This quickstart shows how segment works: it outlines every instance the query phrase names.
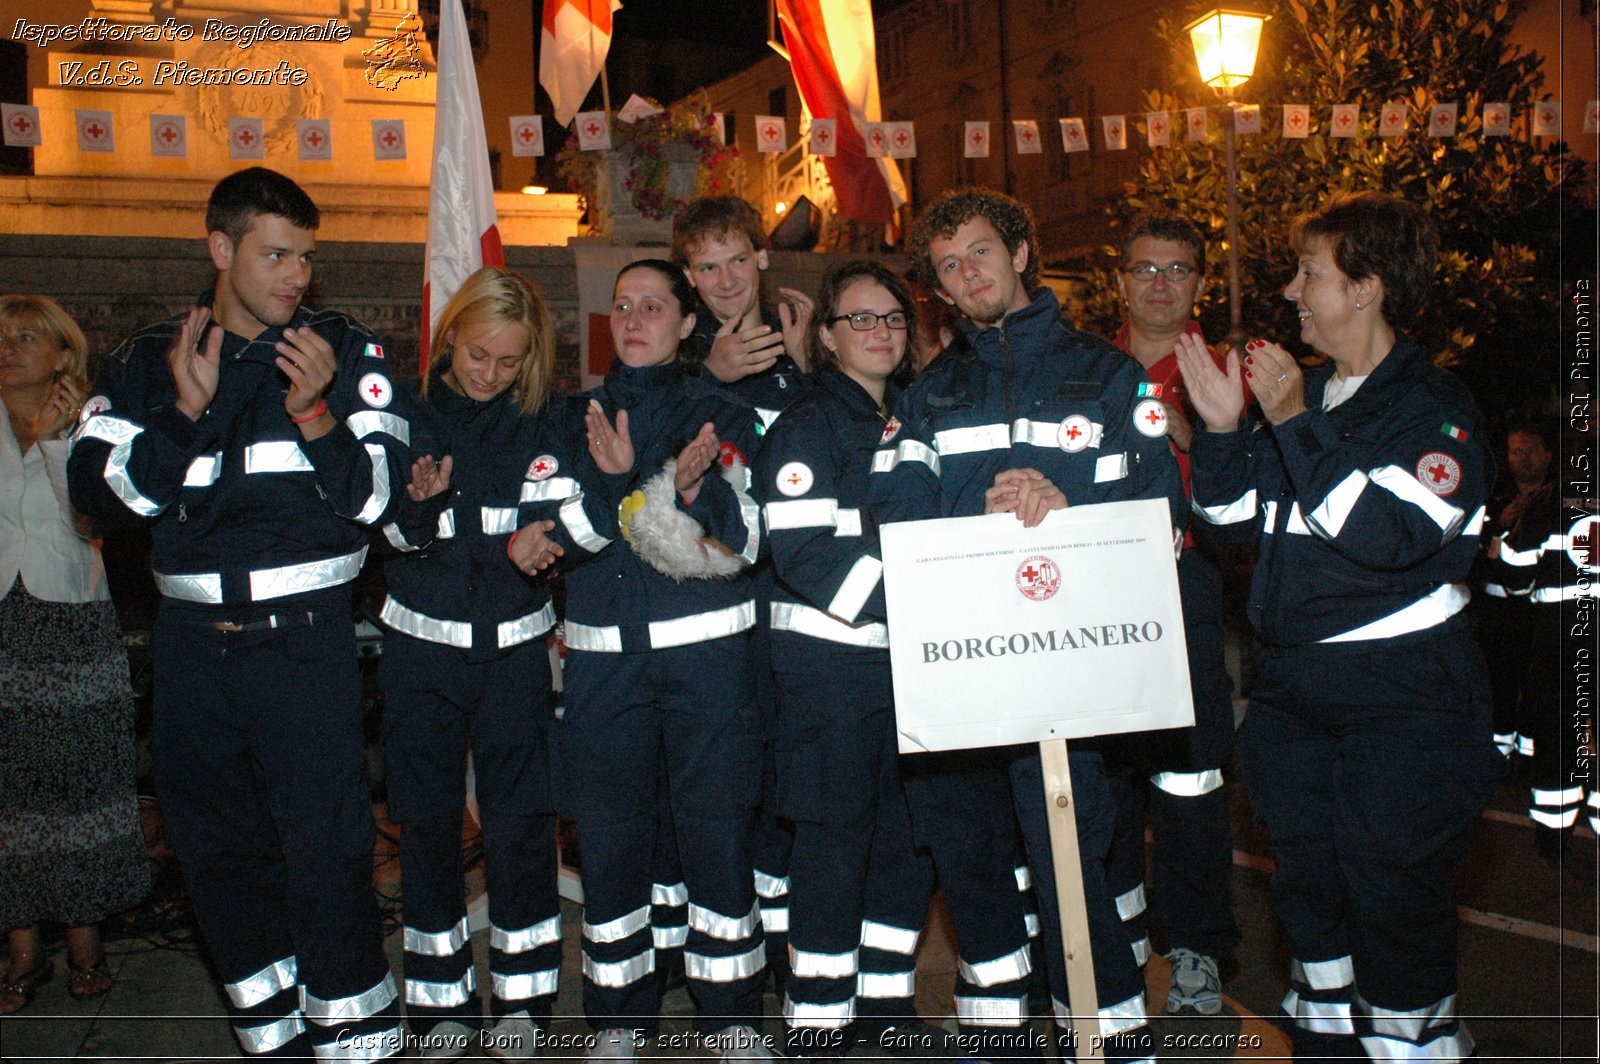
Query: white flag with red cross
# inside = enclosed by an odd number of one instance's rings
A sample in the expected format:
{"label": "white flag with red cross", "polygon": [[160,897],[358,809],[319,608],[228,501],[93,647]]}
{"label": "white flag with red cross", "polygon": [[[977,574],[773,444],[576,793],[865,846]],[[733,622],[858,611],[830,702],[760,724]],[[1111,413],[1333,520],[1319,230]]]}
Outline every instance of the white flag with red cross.
{"label": "white flag with red cross", "polygon": [[787,149],[787,132],[786,121],[783,116],[757,115],[755,119],[758,151],[765,153],[781,153]]}
{"label": "white flag with red cross", "polygon": [[1456,102],[1434,104],[1431,108],[1428,131],[1429,136],[1438,138],[1456,136],[1458,107]]}
{"label": "white flag with red cross", "polygon": [[1282,123],[1282,135],[1286,138],[1304,139],[1308,137],[1310,126],[1310,110],[1309,105],[1301,104],[1284,104],[1283,108]]}
{"label": "white flag with red cross", "polygon": [[1185,115],[1185,120],[1187,139],[1192,142],[1205,140],[1209,131],[1208,109],[1204,107],[1186,108]]}
{"label": "white flag with red cross", "polygon": [[990,123],[986,121],[966,121],[964,125],[963,142],[963,156],[967,158],[987,158],[990,154]]}
{"label": "white flag with red cross", "polygon": [[1168,146],[1170,142],[1170,113],[1166,111],[1146,112],[1146,129],[1148,146],[1153,148]]}
{"label": "white flag with red cross", "polygon": [[1511,109],[1508,102],[1488,102],[1483,105],[1482,116],[1483,135],[1487,137],[1496,136],[1509,136],[1510,132]]}
{"label": "white flag with red cross", "polygon": [[383,161],[406,160],[405,120],[381,120],[371,120],[374,156],[375,160]]}
{"label": "white flag with red cross", "polygon": [[865,129],[863,134],[866,158],[888,158],[890,145],[888,123],[879,121],[865,123]]}
{"label": "white flag with red cross", "polygon": [[86,152],[109,153],[114,152],[114,136],[113,117],[111,111],[77,109],[75,113],[79,151]]}
{"label": "white flag with red cross", "polygon": [[1559,101],[1544,101],[1535,105],[1533,115],[1533,136],[1561,136],[1562,106]]}
{"label": "white flag with red cross", "polygon": [[4,145],[8,147],[41,146],[42,142],[38,108],[30,105],[5,103],[0,105],[0,122],[3,126]]}
{"label": "white flag with red cross", "polygon": [[1080,117],[1067,117],[1058,119],[1063,146],[1063,150],[1068,153],[1088,151],[1089,146],[1084,119]]}
{"label": "white flag with red cross", "polygon": [[1401,135],[1405,132],[1407,124],[1407,106],[1402,102],[1391,102],[1383,105],[1380,113],[1379,126],[1380,137],[1396,137]]}
{"label": "white flag with red cross", "polygon": [[298,154],[301,161],[331,161],[333,157],[331,130],[331,121],[327,119],[299,119],[296,123]]}
{"label": "white flag with red cross", "polygon": [[1359,132],[1360,109],[1358,104],[1337,104],[1332,107],[1330,130],[1331,136],[1337,138],[1354,138]]}
{"label": "white flag with red cross", "polygon": [[187,158],[186,116],[178,115],[150,114],[151,153],[153,157],[180,158]]}
{"label": "white flag with red cross", "polygon": [[1258,134],[1262,132],[1260,104],[1238,104],[1233,106],[1233,117],[1235,132],[1239,135]]}
{"label": "white flag with red cross", "polygon": [[914,158],[917,154],[913,121],[904,120],[887,123],[889,130],[890,148],[889,153],[891,158]]}
{"label": "white flag with red cross", "polygon": [[509,118],[512,152],[513,157],[538,157],[545,155],[542,120],[539,115],[516,115]]}
{"label": "white flag with red cross", "polygon": [[1036,120],[1014,120],[1013,127],[1017,154],[1042,154],[1042,139],[1039,134]]}
{"label": "white flag with red cross", "polygon": [[575,126],[580,150],[609,150],[612,146],[609,114],[603,110],[580,112],[575,116]]}
{"label": "white flag with red cross", "polygon": [[263,121],[258,118],[229,118],[228,122],[230,158],[234,160],[264,160],[264,134]]}
{"label": "white flag with red cross", "polygon": [[811,155],[828,158],[836,157],[838,148],[837,129],[837,119],[812,119],[808,132],[808,151]]}
{"label": "white flag with red cross", "polygon": [[1103,137],[1106,149],[1111,151],[1127,149],[1126,120],[1124,115],[1103,116],[1102,121]]}

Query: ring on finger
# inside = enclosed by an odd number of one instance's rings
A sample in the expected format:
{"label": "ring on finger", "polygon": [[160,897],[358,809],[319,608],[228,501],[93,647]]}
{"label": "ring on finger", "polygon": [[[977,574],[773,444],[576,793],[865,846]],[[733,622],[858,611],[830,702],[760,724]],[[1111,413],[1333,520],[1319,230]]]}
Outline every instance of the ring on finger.
{"label": "ring on finger", "polygon": [[1285,373],[1280,373],[1275,379],[1276,382],[1280,383],[1286,380],[1289,374]]}

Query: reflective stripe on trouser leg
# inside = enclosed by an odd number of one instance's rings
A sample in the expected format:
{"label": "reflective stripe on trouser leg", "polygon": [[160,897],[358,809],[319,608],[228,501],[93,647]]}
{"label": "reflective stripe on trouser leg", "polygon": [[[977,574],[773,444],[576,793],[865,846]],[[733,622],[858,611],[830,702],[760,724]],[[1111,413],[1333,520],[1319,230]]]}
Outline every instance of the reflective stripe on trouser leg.
{"label": "reflective stripe on trouser leg", "polygon": [[[476,993],[472,952],[465,910],[461,873],[462,824],[460,811],[444,816],[400,823],[403,905],[403,957],[405,1013],[413,1033],[422,1035],[444,1020],[454,1020],[474,1028],[481,1026],[481,1003]],[[406,778],[391,769],[391,785],[402,790]]]}
{"label": "reflective stripe on trouser leg", "polygon": [[688,937],[687,914],[688,890],[683,878],[671,802],[664,797],[668,794],[668,780],[663,752],[659,767],[658,786],[663,799],[656,810],[657,824],[653,842],[651,908],[650,922],[657,970],[664,978],[668,973],[684,971],[683,949]]}
{"label": "reflective stripe on trouser leg", "polygon": [[1465,1060],[1472,1052],[1475,1042],[1457,1015],[1455,994],[1451,994],[1443,999],[1417,1009],[1393,1010],[1368,1002],[1358,995],[1355,1004],[1356,1029],[1367,1055],[1376,1060],[1394,1059],[1412,1061],[1455,1062]]}
{"label": "reflective stripe on trouser leg", "polygon": [[223,988],[229,1003],[235,1035],[245,1053],[251,1055],[287,1053],[293,1049],[304,1055],[310,1051],[309,1043],[301,1036],[305,1030],[304,1016],[300,1011],[296,958],[289,956],[235,981],[226,983]]}

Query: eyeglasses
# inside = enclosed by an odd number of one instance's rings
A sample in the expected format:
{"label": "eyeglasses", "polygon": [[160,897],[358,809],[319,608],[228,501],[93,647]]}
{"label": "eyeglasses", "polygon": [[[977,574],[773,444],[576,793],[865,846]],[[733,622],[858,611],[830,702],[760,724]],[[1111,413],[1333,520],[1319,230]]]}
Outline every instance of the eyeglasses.
{"label": "eyeglasses", "polygon": [[906,330],[909,323],[907,314],[903,311],[895,311],[882,314],[864,311],[833,317],[828,324],[835,324],[841,321],[848,321],[853,331],[873,331],[880,320],[891,330]]}
{"label": "eyeglasses", "polygon": [[1153,281],[1158,273],[1164,273],[1171,283],[1180,283],[1196,273],[1196,267],[1180,262],[1173,262],[1164,267],[1159,267],[1151,263],[1143,262],[1128,268],[1124,271],[1138,281],[1145,282]]}

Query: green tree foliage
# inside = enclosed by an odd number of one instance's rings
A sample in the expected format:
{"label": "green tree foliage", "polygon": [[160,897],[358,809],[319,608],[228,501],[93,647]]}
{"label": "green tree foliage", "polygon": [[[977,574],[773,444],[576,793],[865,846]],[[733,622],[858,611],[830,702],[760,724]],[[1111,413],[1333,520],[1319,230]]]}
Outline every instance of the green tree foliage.
{"label": "green tree foliage", "polygon": [[[1530,137],[1531,104],[1545,98],[1540,58],[1511,45],[1508,34],[1524,0],[1271,0],[1255,76],[1235,94],[1237,102],[1262,104],[1262,134],[1238,136],[1242,303],[1246,334],[1292,341],[1299,336],[1293,308],[1280,297],[1295,265],[1286,238],[1289,221],[1340,191],[1377,189],[1427,206],[1441,231],[1442,260],[1428,302],[1409,331],[1441,364],[1459,363],[1480,390],[1510,384],[1539,352],[1554,353],[1559,296],[1559,222],[1564,204],[1571,211],[1581,166],[1557,139]],[[1227,329],[1225,160],[1222,124],[1230,120],[1220,96],[1200,82],[1183,22],[1176,14],[1159,22],[1157,32],[1171,55],[1170,78],[1176,94],[1148,91],[1146,110],[1171,112],[1175,134],[1171,146],[1149,150],[1126,198],[1111,210],[1119,227],[1144,209],[1167,209],[1188,217],[1211,235],[1201,322],[1208,336],[1220,341]],[[1091,285],[1088,324],[1098,332],[1113,329],[1121,313],[1108,270]],[[1309,103],[1312,129],[1305,140],[1281,136],[1281,103]],[[1360,135],[1339,139],[1329,136],[1331,106],[1347,102],[1361,105]],[[1509,101],[1514,118],[1509,137],[1483,136],[1483,103]],[[1457,136],[1437,139],[1426,132],[1431,104],[1458,103]],[[1378,137],[1379,110],[1388,101],[1407,104],[1408,130],[1398,138]],[[1183,132],[1183,108],[1208,105],[1210,134],[1203,142],[1187,142]],[[1538,397],[1521,372],[1516,387],[1524,402]]]}

